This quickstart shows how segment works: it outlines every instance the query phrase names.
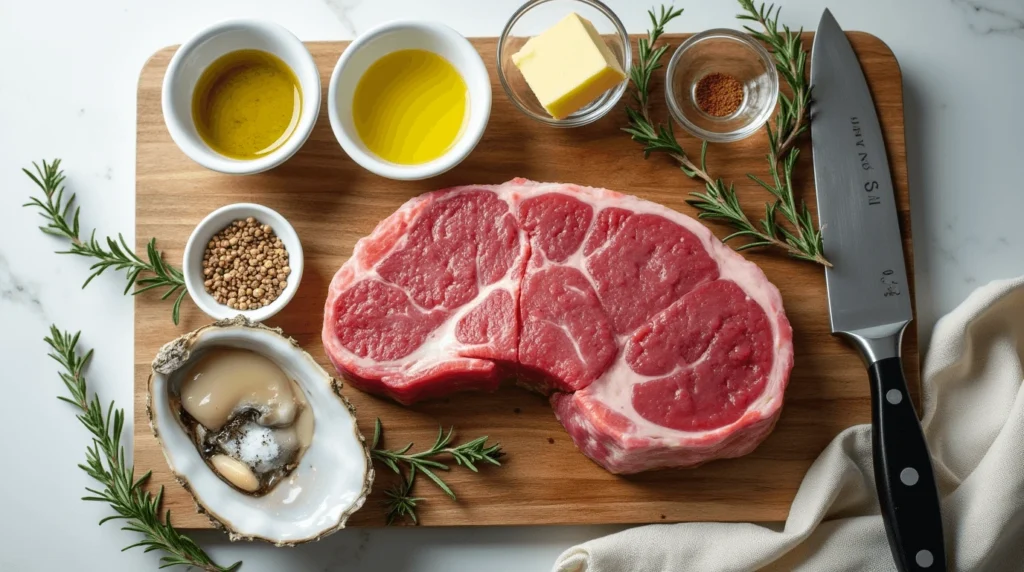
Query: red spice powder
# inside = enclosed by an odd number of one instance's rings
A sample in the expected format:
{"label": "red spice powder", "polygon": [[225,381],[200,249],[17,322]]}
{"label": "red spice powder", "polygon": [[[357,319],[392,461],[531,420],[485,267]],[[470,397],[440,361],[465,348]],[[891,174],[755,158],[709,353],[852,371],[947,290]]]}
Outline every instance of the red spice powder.
{"label": "red spice powder", "polygon": [[714,117],[726,117],[735,113],[742,105],[744,94],[743,86],[735,77],[723,73],[715,72],[704,76],[697,82],[694,95],[696,103],[701,110]]}

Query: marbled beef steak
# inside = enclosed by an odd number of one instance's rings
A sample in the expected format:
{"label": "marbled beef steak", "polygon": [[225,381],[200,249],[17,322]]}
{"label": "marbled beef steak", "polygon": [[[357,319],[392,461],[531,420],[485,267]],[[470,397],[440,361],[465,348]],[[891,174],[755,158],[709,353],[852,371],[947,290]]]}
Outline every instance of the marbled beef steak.
{"label": "marbled beef steak", "polygon": [[353,386],[407,403],[469,389],[492,390],[506,377],[549,395],[556,414],[583,453],[614,473],[630,473],[661,467],[692,466],[712,459],[745,455],[768,435],[779,415],[793,359],[792,334],[778,291],[757,267],[721,243],[699,222],[658,204],[608,190],[517,179],[499,186],[466,186],[431,192],[410,200],[363,239],[333,279],[326,304],[323,339],[328,356]]}

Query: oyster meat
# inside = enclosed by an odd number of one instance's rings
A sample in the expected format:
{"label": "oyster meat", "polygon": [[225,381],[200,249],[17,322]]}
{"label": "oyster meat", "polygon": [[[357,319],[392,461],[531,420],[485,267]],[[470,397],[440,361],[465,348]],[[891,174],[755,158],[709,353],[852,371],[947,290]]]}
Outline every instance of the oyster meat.
{"label": "oyster meat", "polygon": [[235,539],[263,539],[279,545],[292,545],[317,539],[343,527],[349,515],[362,506],[372,484],[373,472],[366,444],[355,423],[354,409],[340,393],[341,385],[293,341],[277,331],[239,317],[203,327],[164,346],[154,362],[149,385],[149,412],[152,426],[173,472],[195,499],[198,507]]}
{"label": "oyster meat", "polygon": [[301,389],[279,366],[266,357],[250,350],[226,347],[214,347],[207,350],[184,372],[180,387],[171,389],[171,401],[181,423],[210,467],[235,488],[254,495],[264,495],[294,469],[313,438],[314,422],[312,413]]}

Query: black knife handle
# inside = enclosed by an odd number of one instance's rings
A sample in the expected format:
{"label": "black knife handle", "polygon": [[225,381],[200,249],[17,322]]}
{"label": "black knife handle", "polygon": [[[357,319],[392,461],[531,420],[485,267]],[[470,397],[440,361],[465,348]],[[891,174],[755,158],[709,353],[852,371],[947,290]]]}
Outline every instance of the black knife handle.
{"label": "black knife handle", "polygon": [[888,539],[899,572],[945,572],[946,561],[939,499],[926,441],[909,395],[900,357],[889,357],[878,361],[869,366],[872,398],[872,434],[875,480]]}

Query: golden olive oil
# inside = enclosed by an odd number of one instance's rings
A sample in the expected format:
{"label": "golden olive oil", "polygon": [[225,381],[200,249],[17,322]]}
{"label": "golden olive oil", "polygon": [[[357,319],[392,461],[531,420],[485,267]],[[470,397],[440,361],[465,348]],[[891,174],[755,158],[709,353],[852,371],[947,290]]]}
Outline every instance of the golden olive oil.
{"label": "golden olive oil", "polygon": [[409,49],[387,54],[372,64],[361,78],[355,90],[352,109],[354,123],[360,138],[370,151],[387,161],[407,165],[422,164],[440,157],[451,148],[461,134],[468,110],[468,90],[464,80],[454,66],[440,55],[425,50]]}
{"label": "golden olive oil", "polygon": [[226,156],[237,159],[256,159],[277,149],[293,134],[301,114],[302,96],[299,82],[293,71],[277,56],[260,50],[248,49],[231,52],[217,59],[204,70],[193,92],[192,111],[194,123],[200,136],[212,149]]}

